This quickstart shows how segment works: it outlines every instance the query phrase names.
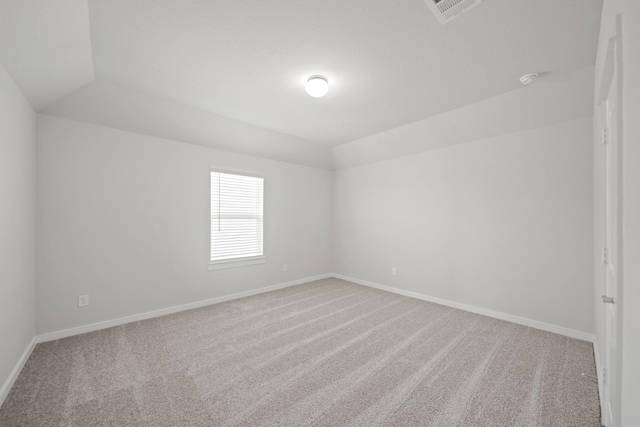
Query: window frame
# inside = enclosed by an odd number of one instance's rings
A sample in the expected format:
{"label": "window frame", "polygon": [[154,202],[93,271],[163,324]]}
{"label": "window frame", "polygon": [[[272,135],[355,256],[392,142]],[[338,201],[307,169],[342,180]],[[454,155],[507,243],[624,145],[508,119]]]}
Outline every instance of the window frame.
{"label": "window frame", "polygon": [[[264,174],[256,172],[241,170],[215,167],[211,167],[209,173],[209,202],[208,206],[209,216],[209,256],[208,269],[209,271],[254,265],[266,263],[267,257],[266,252],[265,213],[266,209],[264,204],[266,191],[265,178]],[[211,196],[212,190],[211,173],[220,173],[259,178],[263,179],[262,200],[262,225],[263,229],[262,242],[262,255],[256,256],[240,257],[221,260],[211,260],[212,231],[212,214],[211,210],[212,200]]]}

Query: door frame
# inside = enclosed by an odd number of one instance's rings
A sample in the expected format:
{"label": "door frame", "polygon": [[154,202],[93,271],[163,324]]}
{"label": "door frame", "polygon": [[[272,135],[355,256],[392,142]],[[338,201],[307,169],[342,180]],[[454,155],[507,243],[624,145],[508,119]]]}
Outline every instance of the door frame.
{"label": "door frame", "polygon": [[[620,417],[620,393],[621,341],[622,337],[621,330],[623,277],[622,273],[623,223],[622,211],[623,195],[622,166],[623,150],[623,134],[622,119],[623,115],[622,68],[622,49],[621,16],[617,15],[615,25],[616,34],[609,39],[597,103],[601,108],[599,113],[604,120],[603,140],[613,133],[608,127],[608,111],[606,104],[612,85],[615,79],[616,100],[615,140],[600,145],[605,152],[603,156],[605,188],[604,200],[605,210],[604,221],[599,225],[602,233],[603,250],[611,252],[611,248],[606,248],[608,241],[607,221],[609,208],[608,191],[609,168],[613,167],[616,181],[615,196],[616,215],[614,219],[616,225],[615,230],[615,249],[616,257],[615,270],[616,282],[615,303],[614,307],[607,307],[600,299],[596,309],[601,313],[602,331],[604,339],[600,342],[596,341],[596,345],[600,347],[595,349],[596,355],[605,355],[600,361],[598,380],[601,406],[602,424],[607,427],[617,427]],[[612,337],[607,336],[607,308],[615,310],[616,322]],[[604,259],[603,253],[603,261],[605,265],[601,289],[596,289],[598,295],[604,295],[607,287],[607,276],[609,267]],[[614,360],[607,360],[608,349],[604,347],[612,341],[617,344],[617,352],[613,354]],[[611,149],[610,143],[616,144],[615,149],[616,155],[614,164],[610,164],[606,150]],[[615,388],[612,394],[608,388],[607,384],[613,377]]]}

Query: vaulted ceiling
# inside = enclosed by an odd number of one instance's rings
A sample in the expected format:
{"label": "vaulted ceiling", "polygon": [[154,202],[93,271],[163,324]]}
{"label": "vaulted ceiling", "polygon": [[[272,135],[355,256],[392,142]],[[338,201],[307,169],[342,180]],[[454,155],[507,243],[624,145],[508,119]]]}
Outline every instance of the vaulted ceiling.
{"label": "vaulted ceiling", "polygon": [[[298,140],[334,146],[384,131],[520,88],[519,77],[528,72],[540,72],[546,77],[561,76],[594,64],[602,0],[487,0],[444,26],[439,23],[423,0],[271,0],[0,0],[0,60],[37,110],[53,114],[62,110],[66,116],[81,115],[93,108],[105,117],[120,108],[115,100],[105,107],[96,88],[115,88],[111,94],[125,104],[128,97],[153,97],[181,109],[190,109],[258,126]],[[318,73],[329,78],[330,92],[323,98],[310,98],[304,91],[305,78]]]}

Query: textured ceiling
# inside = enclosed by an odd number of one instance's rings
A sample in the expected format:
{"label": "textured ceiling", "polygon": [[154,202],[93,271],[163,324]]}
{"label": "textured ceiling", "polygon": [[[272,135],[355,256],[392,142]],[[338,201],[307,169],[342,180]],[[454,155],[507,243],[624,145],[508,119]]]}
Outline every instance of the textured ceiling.
{"label": "textured ceiling", "polygon": [[[347,142],[441,113],[518,88],[518,77],[527,72],[564,73],[594,64],[602,0],[485,0],[481,5],[442,27],[422,0],[270,0],[88,0],[94,64],[97,79],[305,139],[332,145]],[[320,73],[330,80],[330,94],[317,100],[308,96],[302,87],[307,76]]]}

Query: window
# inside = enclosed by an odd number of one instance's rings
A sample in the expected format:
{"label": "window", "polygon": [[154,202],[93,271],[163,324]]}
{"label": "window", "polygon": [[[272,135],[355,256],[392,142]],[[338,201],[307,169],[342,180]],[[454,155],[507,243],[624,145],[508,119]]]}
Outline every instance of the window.
{"label": "window", "polygon": [[209,270],[262,263],[266,260],[263,251],[263,176],[235,173],[211,170],[211,253]]}

